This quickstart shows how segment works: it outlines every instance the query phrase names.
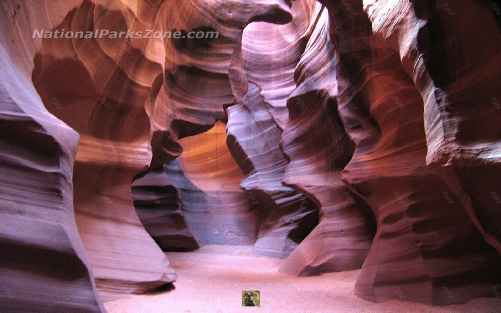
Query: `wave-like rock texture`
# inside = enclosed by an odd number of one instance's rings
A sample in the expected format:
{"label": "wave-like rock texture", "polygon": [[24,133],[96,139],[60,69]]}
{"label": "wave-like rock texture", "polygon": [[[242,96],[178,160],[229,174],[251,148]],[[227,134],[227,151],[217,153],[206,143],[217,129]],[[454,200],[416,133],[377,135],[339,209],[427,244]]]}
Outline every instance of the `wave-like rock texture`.
{"label": "wave-like rock texture", "polygon": [[[23,51],[23,37],[13,31],[17,22],[12,15],[19,8],[4,2],[0,4],[0,67],[2,71],[0,79],[0,247],[2,254],[0,261],[0,310],[5,313],[22,312],[53,312],[57,313],[74,312],[103,312],[96,295],[93,278],[74,219],[72,188],[72,175],[74,158],[78,141],[78,134],[47,111],[30,80],[30,63],[18,52],[22,51],[33,58],[32,51]],[[18,12],[20,18],[25,17],[22,13]]]}
{"label": "wave-like rock texture", "polygon": [[165,166],[165,171],[151,171],[140,177],[134,181],[132,188],[134,203],[138,216],[148,232],[163,251],[170,252],[174,252],[193,251],[201,247],[187,224],[184,212],[184,204],[181,197],[184,190],[190,192],[196,196],[200,196],[203,192],[196,189],[196,187],[187,180],[177,160],[174,160]]}
{"label": "wave-like rock texture", "polygon": [[[405,69],[414,82],[424,102],[424,118],[427,143],[427,163],[431,165],[452,166],[456,169],[463,188],[468,193],[473,206],[475,222],[490,244],[501,253],[501,234],[498,222],[501,218],[501,209],[499,199],[499,188],[492,178],[500,174],[501,140],[501,125],[497,122],[501,107],[500,105],[501,91],[498,87],[501,80],[501,29],[496,22],[496,6],[489,5],[489,1],[465,1],[443,1],[439,3],[432,1],[411,2],[403,1],[397,6],[391,8],[381,1],[364,1],[364,7],[370,19],[375,34],[385,39],[386,43],[397,52]],[[464,21],[475,21],[468,24]]]}
{"label": "wave-like rock texture", "polygon": [[[249,85],[245,103],[235,105],[228,108],[228,121],[229,145],[235,158],[240,161],[241,166],[248,175],[242,182],[241,186],[257,204],[260,209],[260,220],[258,239],[255,245],[256,251],[263,254],[284,257],[289,255],[304,238],[317,224],[318,212],[314,205],[303,195],[292,188],[283,184],[283,178],[287,161],[285,156],[280,148],[281,132],[275,123],[270,113],[265,109],[263,100],[256,85]],[[256,141],[264,143],[256,145]]]}
{"label": "wave-like rock texture", "polygon": [[315,1],[309,0],[293,1],[291,12],[294,17],[290,23],[283,25],[271,25],[267,23],[253,23],[245,28],[242,39],[242,65],[247,75],[249,81],[257,85],[263,98],[265,108],[273,118],[279,129],[283,130],[289,119],[287,100],[297,86],[294,77],[296,67],[303,54],[317,16],[320,5]]}
{"label": "wave-like rock texture", "polygon": [[283,264],[280,271],[298,275],[311,275],[325,272],[349,270],[360,268],[366,257],[372,238],[371,223],[366,205],[340,177],[340,171],[350,159],[353,149],[353,144],[344,129],[337,111],[337,100],[336,61],[334,47],[330,40],[328,10],[323,8],[317,11],[315,23],[305,51],[297,67],[295,76],[298,86],[290,96],[288,101],[289,121],[283,135],[283,149],[290,159],[284,181],[308,194],[321,210],[321,218],[320,223]]}
{"label": "wave-like rock texture", "polygon": [[[0,218],[0,246],[10,253],[1,259],[0,302],[1,311],[102,312],[95,290],[117,293],[140,293],[174,282],[175,276],[163,251],[187,251],[206,244],[255,244],[256,251],[285,258],[280,270],[297,276],[362,268],[355,293],[372,301],[399,299],[435,304],[461,303],[477,297],[499,297],[501,238],[501,191],[498,182],[501,171],[501,125],[498,121],[501,105],[501,40],[499,7],[494,1],[454,0],[299,0],[193,0],[189,1],[89,0],[0,1],[0,171]],[[36,38],[34,29],[82,32],[106,29],[120,33],[152,30],[170,32],[178,30],[182,38]],[[190,30],[205,34],[205,39],[187,39]]]}
{"label": "wave-like rock texture", "polygon": [[227,108],[229,145],[233,155],[246,175],[241,185],[259,208],[260,218],[259,232],[255,247],[257,253],[282,257],[288,256],[305,237],[318,224],[318,209],[304,194],[283,183],[284,175],[288,161],[280,146],[282,131],[281,125],[287,120],[286,102],[290,91],[294,88],[293,69],[304,49],[304,39],[306,35],[314,6],[312,1],[296,1],[292,7],[293,21],[285,25],[270,25],[262,23],[255,23],[246,28],[242,38],[241,50],[234,54],[230,75],[233,90],[236,100],[235,104]]}
{"label": "wave-like rock texture", "polygon": [[[426,130],[427,106],[420,93],[418,82],[413,82],[400,59],[398,51],[391,49],[386,37],[375,36],[371,31],[371,23],[360,2],[347,0],[329,4],[333,26],[332,33],[339,57],[339,66],[337,70],[340,103],[339,112],[348,134],[357,142],[354,155],[342,174],[345,181],[351,184],[372,208],[377,221],[377,232],[356,287],[356,294],[373,301],[382,301],[396,298],[433,304],[462,303],[476,297],[498,295],[497,287],[501,278],[498,266],[500,259],[494,248],[487,244],[472,218],[471,202],[466,199],[454,168],[443,168],[437,163],[426,164],[426,156],[430,149],[429,134]],[[387,9],[389,4],[381,1],[374,5],[380,4]],[[396,22],[387,16],[386,25]],[[380,14],[389,14],[387,10],[382,10]]]}
{"label": "wave-like rock texture", "polygon": [[150,233],[165,251],[188,250],[197,249],[200,245],[213,244],[248,245],[253,244],[256,239],[258,215],[250,200],[240,186],[243,176],[238,164],[234,161],[226,143],[227,134],[224,124],[216,123],[214,127],[205,133],[181,139],[179,142],[183,149],[182,155],[177,159],[167,162],[162,171],[151,171],[141,178],[135,181],[133,185],[135,204],[141,219]]}
{"label": "wave-like rock texture", "polygon": [[[77,131],[81,137],[76,159],[74,175],[77,223],[91,262],[98,287],[101,291],[119,293],[141,293],[173,281],[176,277],[165,256],[146,231],[138,218],[132,203],[130,188],[133,177],[147,166],[151,159],[149,143],[149,120],[144,108],[153,96],[153,83],[162,75],[162,69],[158,61],[147,57],[149,50],[145,43],[100,39],[79,40],[80,39],[45,39],[35,59],[35,68],[33,72],[33,81],[47,108]],[[84,0],[81,5],[72,9],[54,29],[72,31],[102,29],[127,30],[133,27],[149,27],[131,9],[118,2],[111,8]]]}
{"label": "wave-like rock texture", "polygon": [[[160,167],[180,157],[184,175],[191,181],[188,185],[176,187],[182,199],[184,216],[189,227],[200,244],[218,243],[235,244],[251,244],[256,241],[257,223],[256,211],[245,193],[240,189],[239,182],[242,178],[240,171],[234,164],[230,154],[224,155],[225,149],[215,137],[222,137],[220,126],[216,126],[214,133],[202,134],[210,129],[219,121],[226,121],[224,107],[235,102],[229,79],[229,69],[235,51],[240,48],[243,29],[252,22],[265,21],[277,23],[285,23],[292,20],[288,1],[265,0],[267,1],[197,1],[167,4],[159,14],[159,20],[167,21],[164,29],[182,29],[186,31],[200,29],[212,30],[220,33],[218,38],[201,42],[188,40],[165,42],[166,55],[164,69],[164,81],[154,106],[149,112],[152,122],[153,167]],[[190,183],[198,187],[193,189]]]}
{"label": "wave-like rock texture", "polygon": [[179,155],[182,150],[179,139],[200,133],[210,128],[217,120],[224,119],[224,105],[233,101],[226,73],[234,46],[239,44],[240,34],[248,23],[255,21],[269,21],[283,23],[290,20],[290,10],[286,2],[277,0],[255,1],[207,1],[173,2],[97,1],[40,1],[32,5],[6,5],[11,19],[29,21],[22,26],[24,38],[31,38],[34,29],[81,32],[105,29],[118,32],[155,30],[187,32],[193,30],[208,32],[217,30],[222,35],[214,40],[194,41],[185,39],[143,38],[113,39],[45,38],[37,47],[29,46],[27,62],[32,62],[34,52],[37,51],[32,80],[46,107],[80,134],[81,139],[76,158],[74,178],[77,224],[89,257],[98,287],[105,292],[143,292],[173,281],[175,276],[165,256],[144,229],[133,207],[130,186],[133,177],[151,164],[155,168],[162,167],[165,160]]}
{"label": "wave-like rock texture", "polygon": [[236,0],[228,1],[219,0],[215,1],[197,0],[198,1],[165,2],[160,9],[157,20],[163,23],[160,28],[164,30],[179,29],[186,31],[197,30],[216,31],[220,36],[205,41],[169,40],[164,42],[165,55],[164,66],[164,81],[153,107],[148,110],[152,122],[153,168],[161,168],[165,162],[178,158],[183,153],[183,147],[179,144],[180,139],[206,132],[218,121],[225,121],[224,107],[235,102],[228,75],[234,52],[240,48],[242,33],[245,27],[252,22],[265,21],[277,23],[288,23],[292,18],[287,0],[241,1]]}
{"label": "wave-like rock texture", "polygon": [[[274,22],[280,23],[289,21],[291,17],[289,9],[284,2],[269,13],[247,20],[243,19],[237,23],[220,17],[220,21],[233,28],[224,27],[210,19],[206,20],[208,27],[219,32],[222,36],[204,46],[195,46],[188,49],[181,49],[172,59],[172,69],[168,68],[165,85],[161,90],[153,117],[154,125],[167,125],[167,128],[154,129],[153,146],[160,148],[154,151],[154,164],[169,162],[181,156],[185,174],[203,193],[196,192],[195,197],[186,195],[183,199],[183,211],[188,224],[198,241],[203,244],[210,243],[250,244],[256,242],[256,232],[259,232],[255,251],[281,256],[288,255],[295,245],[315,222],[315,209],[310,206],[305,197],[297,193],[291,188],[283,186],[280,175],[273,177],[274,173],[279,173],[286,161],[279,149],[280,131],[273,131],[275,141],[269,140],[263,151],[270,152],[266,147],[274,147],[280,157],[279,164],[273,164],[274,157],[270,155],[271,164],[263,165],[275,172],[266,175],[275,181],[269,189],[249,185],[247,180],[241,184],[244,190],[258,190],[263,192],[244,194],[232,178],[227,184],[222,176],[218,177],[216,163],[231,173],[231,160],[223,155],[214,157],[214,153],[223,154],[224,147],[217,149],[210,132],[199,136],[218,121],[226,121],[223,108],[235,102],[234,95],[230,82],[230,66],[236,51],[240,50],[243,28],[251,21],[268,21],[268,14],[276,14],[275,9],[279,8],[282,12]],[[259,133],[251,134],[243,134],[242,140],[259,138]],[[211,175],[216,185],[205,180],[201,175]],[[251,125],[254,119],[250,118],[244,122]],[[190,156],[189,146],[193,148],[194,156]],[[241,173],[232,177],[242,180]],[[271,126],[277,128],[274,121],[270,118]],[[217,8],[212,12],[225,13]],[[232,154],[238,158],[247,156]],[[234,10],[240,10],[239,6],[235,6]],[[289,239],[289,235],[296,238]]]}

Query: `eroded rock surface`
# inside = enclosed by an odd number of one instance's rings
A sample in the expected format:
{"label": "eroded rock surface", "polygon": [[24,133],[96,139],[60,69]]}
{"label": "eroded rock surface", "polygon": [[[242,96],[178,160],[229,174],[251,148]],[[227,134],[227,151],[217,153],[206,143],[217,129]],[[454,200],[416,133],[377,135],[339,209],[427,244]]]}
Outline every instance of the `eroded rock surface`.
{"label": "eroded rock surface", "polygon": [[[153,83],[163,73],[159,61],[144,56],[149,50],[146,42],[139,43],[101,38],[83,40],[71,39],[45,39],[35,59],[33,81],[47,108],[77,131],[81,137],[76,158],[74,178],[75,184],[75,203],[78,227],[91,261],[98,288],[103,291],[117,293],[141,293],[173,281],[175,277],[166,257],[144,229],[133,207],[130,187],[133,177],[147,166],[151,159],[151,149],[149,143],[149,123],[145,108],[153,96]],[[147,27],[148,20],[142,21],[142,17],[120,2],[116,2],[112,8],[89,1],[83,1],[81,5],[71,10],[59,24],[53,27],[58,30],[91,30],[105,28],[127,30],[133,25]]]}
{"label": "eroded rock surface", "polygon": [[[149,1],[45,0],[24,2],[4,1],[0,5],[0,60],[3,72],[0,81],[0,205],[0,245],[13,252],[1,260],[0,307],[8,312],[23,312],[35,307],[53,312],[101,312],[94,285],[105,293],[142,293],[173,282],[176,276],[162,251],[191,251],[207,244],[254,245],[255,252],[282,257],[281,272],[302,276],[363,268],[354,292],[371,301],[398,299],[434,304],[463,303],[477,297],[499,297],[501,194],[499,187],[501,144],[500,124],[501,42],[499,7],[493,1],[327,0]],[[32,37],[35,29],[78,31],[111,30],[121,32],[145,30],[218,33],[214,38],[43,39]]]}
{"label": "eroded rock surface", "polygon": [[[343,177],[362,195],[373,210],[377,223],[377,232],[357,283],[356,293],[365,298],[376,301],[396,298],[434,304],[462,303],[478,296],[497,296],[497,286],[501,278],[496,265],[500,260],[495,249],[484,240],[472,206],[457,174],[461,170],[452,164],[437,164],[430,155],[434,154],[434,140],[444,145],[449,139],[431,136],[430,119],[446,118],[437,112],[431,113],[429,94],[423,94],[424,84],[416,79],[426,73],[418,68],[422,59],[411,67],[406,63],[413,52],[405,51],[410,54],[403,57],[404,49],[412,49],[413,44],[393,49],[389,33],[384,34],[383,29],[395,31],[398,18],[407,19],[404,8],[410,9],[405,0],[389,10],[389,3],[377,2],[364,6],[371,18],[366,15],[361,3],[354,1],[342,1],[328,6],[335,24],[332,31],[339,53],[339,82],[351,82],[342,85],[340,114],[349,135],[354,138],[357,145],[354,155],[343,171]],[[416,22],[413,26],[400,31],[400,36],[409,36],[423,26]],[[454,133],[453,125],[443,120],[442,131]],[[458,114],[444,102],[436,106]],[[423,8],[427,6],[421,3],[414,6]],[[438,44],[437,38],[427,43]],[[415,43],[415,47],[423,45]]]}
{"label": "eroded rock surface", "polygon": [[78,134],[67,125],[47,111],[30,80],[30,62],[23,58],[20,51],[33,58],[33,51],[22,51],[22,37],[13,31],[12,9],[16,7],[4,2],[0,6],[0,67],[2,71],[0,78],[0,246],[2,253],[0,260],[0,307],[2,312],[96,312],[104,312],[96,295],[91,268],[76,227],[73,208],[72,179],[74,157],[78,142]]}
{"label": "eroded rock surface", "polygon": [[[225,61],[232,52],[232,48],[246,24],[256,20],[286,22],[291,19],[287,3],[280,1],[231,2],[225,1],[163,2],[86,1],[39,1],[32,6],[2,2],[2,13],[5,17],[5,42],[11,39],[9,32],[13,33],[15,39],[29,38],[24,46],[13,46],[11,51],[18,54],[20,66],[27,74],[33,69],[33,83],[47,108],[80,134],[80,143],[76,157],[74,178],[75,190],[76,221],[99,289],[106,292],[135,293],[147,291],[173,281],[175,276],[165,256],[147,233],[133,208],[130,188],[133,177],[147,167],[152,159],[155,168],[159,149],[166,141],[158,140],[160,132],[165,129],[175,135],[174,146],[178,139],[206,130],[224,116],[223,104],[233,101],[224,72]],[[58,223],[69,229],[59,231],[56,237],[69,256],[74,255],[76,272],[80,271],[84,282],[86,265],[75,228],[71,206],[71,168],[78,137],[75,132],[61,122],[55,124],[62,125],[55,136],[38,130],[38,125],[30,122],[31,116],[19,122],[15,119],[15,132],[24,130],[29,137],[30,131],[41,140],[46,137],[49,143],[43,148],[54,154],[50,161],[64,159],[63,165],[48,172],[64,172],[61,178],[67,184],[59,188],[66,190],[64,201],[68,215],[67,221],[47,217],[57,231]],[[107,29],[115,31],[144,31],[150,28],[160,30],[218,29],[223,35],[217,43],[192,47],[189,41],[133,39],[129,40],[102,38],[85,40],[72,38],[44,39],[31,43],[33,30],[88,31]],[[196,85],[195,79],[199,80],[199,95],[186,95],[185,87]],[[92,304],[93,281],[89,279],[88,294],[89,308]],[[41,109],[32,115],[52,117]],[[177,113],[177,118],[163,110],[162,106]],[[12,154],[22,142],[6,149]],[[2,55],[2,62],[9,63],[8,55]],[[207,92],[216,90],[223,92],[219,96]],[[203,94],[213,102],[204,103]],[[58,144],[67,150],[59,152]],[[197,54],[205,56],[205,60],[197,58]],[[45,301],[58,302],[53,297]],[[59,143],[58,136],[66,138]],[[39,153],[32,146],[33,154]],[[10,105],[6,101],[1,108]]]}

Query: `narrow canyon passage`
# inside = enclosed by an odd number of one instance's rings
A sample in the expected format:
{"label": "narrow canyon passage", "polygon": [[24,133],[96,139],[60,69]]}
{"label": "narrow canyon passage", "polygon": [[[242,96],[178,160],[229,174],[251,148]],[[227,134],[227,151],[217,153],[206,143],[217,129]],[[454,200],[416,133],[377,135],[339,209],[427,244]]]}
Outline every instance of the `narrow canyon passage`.
{"label": "narrow canyon passage", "polygon": [[0,313],[501,313],[501,60],[501,5],[491,0],[0,0]]}

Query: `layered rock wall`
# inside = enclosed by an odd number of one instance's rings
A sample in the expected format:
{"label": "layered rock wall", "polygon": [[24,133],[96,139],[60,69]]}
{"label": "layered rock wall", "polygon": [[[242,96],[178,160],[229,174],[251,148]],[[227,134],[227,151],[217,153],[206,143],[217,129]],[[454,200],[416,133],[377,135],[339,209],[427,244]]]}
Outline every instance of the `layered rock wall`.
{"label": "layered rock wall", "polygon": [[[21,312],[35,307],[54,312],[101,312],[94,285],[104,293],[141,293],[175,281],[175,275],[162,251],[193,250],[204,244],[254,244],[256,252],[284,258],[281,271],[302,276],[362,268],[355,292],[371,302],[399,299],[435,304],[462,303],[477,297],[499,297],[501,193],[499,188],[501,133],[498,121],[501,104],[501,44],[498,7],[492,1],[330,0],[181,1],[55,0],[0,3],[0,60],[3,72],[0,81],[0,214],[5,221],[0,228],[0,246],[13,252],[1,260],[0,305],[8,312]],[[210,33],[219,35],[205,39],[175,38],[35,38],[34,29],[80,32],[107,29],[119,32],[155,30]]]}
{"label": "layered rock wall", "polygon": [[[151,159],[151,149],[149,143],[149,121],[144,107],[154,98],[154,83],[163,74],[159,60],[149,56],[151,45],[147,42],[116,40],[97,38],[87,40],[65,39],[45,39],[35,58],[33,81],[46,106],[51,112],[65,121],[79,133],[81,138],[76,159],[74,179],[75,183],[75,202],[78,226],[92,265],[98,286],[103,291],[117,293],[140,293],[173,281],[175,276],[165,256],[147,233],[138,218],[132,203],[130,188],[133,177],[148,166]],[[77,31],[81,30],[110,29],[119,31],[151,27],[151,22],[144,16],[119,2],[109,6],[84,0],[80,5],[72,9],[59,24],[53,26],[55,30]],[[155,10],[141,6],[141,10]]]}
{"label": "layered rock wall", "polygon": [[[76,227],[72,191],[73,164],[79,138],[77,133],[46,110],[30,79],[30,74],[34,52],[24,48],[34,47],[36,43],[24,40],[29,37],[28,33],[15,33],[14,27],[26,27],[22,19],[27,17],[20,7],[2,1],[0,8],[0,65],[2,72],[0,80],[0,246],[2,253],[0,260],[0,305],[2,312],[32,312],[36,311],[59,312],[103,312],[97,295],[90,265]],[[41,25],[48,21],[36,20]]]}
{"label": "layered rock wall", "polygon": [[[468,57],[469,46],[462,46],[465,54],[461,55],[450,43],[460,40],[455,28],[464,12],[455,3],[446,19],[451,25],[436,20],[445,8],[420,3],[372,1],[327,2],[333,22],[332,32],[340,62],[337,72],[340,100],[339,112],[348,133],[356,143],[354,155],[342,172],[343,178],[363,196],[372,209],[377,221],[377,232],[356,287],[356,293],[365,298],[376,301],[397,298],[433,304],[461,303],[478,296],[496,296],[499,281],[497,245],[478,218],[478,210],[463,187],[461,178],[467,171],[462,164],[451,161],[456,158],[464,159],[458,149],[449,149],[457,144],[459,132],[468,133],[465,120],[476,117],[441,97],[442,89],[432,87],[434,80],[428,77],[430,71],[454,85],[469,89],[469,79],[459,72],[472,56]],[[476,7],[478,15],[484,12],[488,30],[494,35],[500,31],[488,19],[485,8]],[[488,45],[480,53],[487,53],[484,64],[496,60],[495,49]],[[445,144],[450,161],[442,162],[435,157]],[[416,7],[428,13],[409,22]],[[471,136],[488,136],[487,133],[474,131]],[[467,97],[460,96],[461,102],[471,107]],[[485,163],[478,153],[473,162]],[[438,61],[440,54],[447,54],[445,61]],[[448,63],[448,72],[438,68]],[[477,64],[470,67],[478,71],[482,67]],[[498,75],[497,70],[490,70],[489,75]],[[487,145],[495,150],[496,141]],[[456,71],[455,77],[446,75]],[[455,55],[461,62],[448,55]],[[481,95],[489,95],[484,89]],[[478,183],[489,184],[487,180]]]}
{"label": "layered rock wall", "polygon": [[326,9],[322,8],[317,13],[314,27],[303,55],[296,68],[295,77],[297,86],[288,99],[289,121],[282,137],[282,145],[290,160],[286,171],[285,182],[301,190],[310,196],[320,208],[321,212],[320,224],[293,253],[282,266],[282,271],[301,275],[321,274],[325,272],[351,270],[360,268],[367,254],[372,236],[372,229],[368,208],[364,202],[340,176],[340,172],[352,156],[353,143],[346,133],[338,112],[338,92],[340,88],[336,75],[339,61],[329,32],[331,23]]}

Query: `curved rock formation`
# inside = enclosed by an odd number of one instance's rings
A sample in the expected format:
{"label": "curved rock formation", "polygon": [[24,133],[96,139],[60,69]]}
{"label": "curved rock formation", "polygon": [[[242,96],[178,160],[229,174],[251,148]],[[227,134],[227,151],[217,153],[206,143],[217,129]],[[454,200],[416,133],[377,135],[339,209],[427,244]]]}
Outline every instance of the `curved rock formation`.
{"label": "curved rock formation", "polygon": [[291,19],[290,8],[285,0],[243,1],[208,1],[198,0],[179,3],[165,2],[157,15],[163,30],[180,29],[187,31],[201,29],[209,29],[217,32],[219,36],[207,42],[183,43],[173,40],[164,42],[165,55],[164,66],[164,82],[154,105],[148,111],[151,121],[153,137],[152,142],[154,154],[152,164],[153,168],[161,168],[164,163],[177,158],[182,154],[182,146],[178,143],[180,139],[202,133],[209,129],[218,121],[224,120],[224,106],[235,102],[228,76],[231,61],[236,49],[240,48],[243,29],[249,24],[258,21],[268,21],[278,23],[288,23]]}
{"label": "curved rock formation", "polygon": [[237,164],[233,159],[226,143],[227,139],[225,126],[221,123],[217,123],[212,129],[203,134],[181,140],[184,152],[180,159],[183,172],[194,187],[184,186],[182,194],[185,216],[194,234],[201,244],[217,244],[248,245],[254,243],[256,238],[257,216],[251,202],[240,187],[240,182],[243,176]]}
{"label": "curved rock formation", "polygon": [[[490,0],[321,0],[209,0],[171,1],[108,0],[44,0],[27,2],[7,1],[0,2],[0,172],[0,247],[10,252],[0,260],[0,311],[103,312],[95,293],[143,293],[173,282],[176,276],[163,251],[191,251],[208,244],[254,245],[255,252],[284,258],[280,271],[300,276],[362,268],[354,292],[371,301],[398,299],[434,304],[463,303],[477,297],[499,297],[501,238],[501,191],[497,182],[501,169],[501,130],[498,121],[501,104],[501,42],[499,6]],[[68,31],[92,35],[87,39],[63,35]],[[205,38],[190,38],[192,31]],[[113,31],[125,37],[109,37]],[[49,36],[41,30],[57,31]],[[94,34],[107,29],[103,37]]]}
{"label": "curved rock formation", "polygon": [[[81,138],[76,159],[74,176],[75,186],[75,203],[78,227],[91,261],[98,286],[101,290],[109,292],[139,293],[173,281],[175,276],[165,256],[146,233],[133,208],[130,187],[133,177],[147,166],[151,158],[149,143],[149,122],[143,106],[154,97],[153,85],[157,77],[161,77],[162,69],[157,60],[146,57],[148,48],[145,43],[129,43],[96,38],[91,40],[67,39],[45,39],[35,59],[33,81],[47,108],[79,132]],[[148,26],[125,5],[117,3],[113,9],[84,0],[81,5],[70,11],[55,29],[61,30],[91,30],[109,27],[118,30],[127,30],[134,25]]]}
{"label": "curved rock formation", "polygon": [[[426,143],[427,116],[436,118],[441,115],[427,115],[428,104],[424,104],[419,91],[420,84],[411,80],[397,54],[386,41],[387,37],[374,36],[370,27],[370,22],[363,9],[362,4],[355,1],[343,1],[329,6],[334,23],[333,32],[339,53],[338,79],[351,83],[340,89],[341,99],[351,99],[342,103],[340,114],[348,132],[358,143],[353,158],[343,171],[343,177],[361,193],[373,209],[378,225],[377,233],[357,284],[356,291],[362,297],[376,301],[397,298],[433,304],[463,303],[474,297],[497,295],[496,287],[501,278],[495,264],[500,261],[495,251],[484,241],[471,216],[470,202],[465,200],[462,189],[453,170],[439,167],[437,163],[426,164],[426,150],[430,151],[430,136]],[[381,23],[396,23],[384,9],[386,21]],[[379,27],[373,21],[372,29]],[[365,127],[368,120],[373,126]],[[352,124],[359,125],[353,129]]]}
{"label": "curved rock formation", "polygon": [[[242,39],[242,47],[234,56],[230,76],[236,103],[227,109],[229,142],[233,155],[247,176],[240,184],[261,209],[261,220],[258,237],[255,247],[257,253],[282,257],[288,256],[305,237],[318,224],[318,210],[307,197],[293,188],[284,184],[284,175],[288,161],[280,146],[283,124],[288,120],[285,108],[287,97],[294,88],[293,69],[304,49],[305,36],[307,35],[314,7],[314,1],[296,1],[292,7],[293,21],[286,25],[269,25],[262,23],[254,23],[245,29]],[[264,143],[256,145],[256,141]]]}
{"label": "curved rock formation", "polygon": [[[203,44],[188,45],[175,42],[166,44],[165,82],[160,90],[156,103],[151,111],[153,138],[153,167],[160,167],[165,161],[169,164],[181,155],[183,167],[183,173],[190,181],[186,186],[175,186],[181,195],[184,215],[188,225],[199,243],[204,244],[216,243],[239,244],[249,244],[255,242],[257,222],[255,209],[251,208],[252,204],[233,179],[242,175],[229,168],[225,169],[231,175],[224,178],[217,173],[223,169],[214,168],[213,163],[223,162],[220,167],[231,166],[232,161],[223,155],[212,156],[216,151],[219,155],[227,148],[218,147],[210,132],[201,136],[218,121],[225,121],[224,107],[231,104],[235,101],[230,85],[229,75],[230,65],[233,56],[240,48],[242,32],[246,25],[254,21],[271,21],[283,24],[291,19],[290,10],[284,1],[265,1],[250,3],[247,7],[238,2],[217,1],[212,3],[201,1],[196,4],[184,4],[175,10],[190,12],[184,21],[179,21],[172,17],[172,10],[165,9],[160,15],[162,20],[169,21],[167,28],[197,29],[201,27],[217,31],[221,37]],[[198,185],[192,191],[190,184]],[[188,156],[191,148],[194,156]],[[226,178],[231,179],[227,183],[223,182]],[[174,49],[175,53],[167,54]],[[216,132],[221,128],[215,127]]]}
{"label": "curved rock formation", "polygon": [[31,311],[64,312],[103,312],[96,295],[92,274],[74,220],[72,188],[72,174],[74,157],[78,141],[77,133],[47,111],[30,81],[30,63],[24,57],[33,57],[30,51],[23,51],[21,34],[11,31],[18,22],[13,16],[21,8],[3,2],[0,6],[0,65],[2,72],[0,80],[0,207],[0,247],[3,251],[0,260],[0,307],[3,312],[27,312]]}
{"label": "curved rock formation", "polygon": [[[261,209],[261,223],[259,227],[258,239],[255,245],[256,251],[263,254],[284,257],[289,255],[317,223],[318,213],[314,206],[304,196],[282,182],[287,162],[286,157],[280,149],[281,132],[275,123],[270,113],[265,109],[263,100],[257,87],[251,84],[246,97],[246,101],[228,108],[228,132],[230,136],[229,144],[236,159],[240,160],[241,166],[248,175],[241,183],[243,189],[247,191]],[[256,146],[255,141],[264,143]]]}
{"label": "curved rock formation", "polygon": [[[49,38],[44,40],[34,60],[33,81],[46,107],[80,133],[81,137],[75,165],[75,197],[78,226],[90,259],[97,283],[101,290],[116,292],[143,292],[174,280],[175,275],[168,265],[168,261],[144,230],[132,206],[130,183],[133,177],[151,162],[150,130],[153,134],[153,166],[157,165],[158,146],[165,142],[157,129],[167,129],[178,138],[193,135],[209,127],[224,116],[223,105],[232,101],[232,96],[224,73],[225,61],[232,52],[232,38],[238,38],[246,24],[257,20],[285,22],[291,18],[286,3],[281,1],[256,1],[245,5],[238,1],[200,1],[180,4],[169,2],[148,3],[113,1],[104,3],[86,0],[62,3],[41,1],[32,7],[4,4],[8,18],[25,17],[32,24],[22,24],[24,35],[39,29],[80,32],[108,29],[119,32],[181,29],[180,31],[216,29],[223,35],[217,43],[202,44],[193,50],[189,41],[132,38],[128,40],[103,38],[86,39],[70,38]],[[192,86],[198,78],[201,95],[186,95],[186,78]],[[30,60],[36,50],[36,45],[31,45],[25,49],[22,61]],[[175,112],[174,118],[159,105],[165,98],[168,111]],[[212,93],[203,95],[216,87],[223,92],[218,97]],[[202,52],[210,62],[195,59]],[[8,24],[8,30],[16,33],[13,26]],[[190,98],[195,109],[190,109]],[[18,19],[11,24],[21,23]],[[157,116],[165,116],[159,121]],[[206,114],[212,110],[214,115]],[[209,98],[211,102],[203,104]]]}
{"label": "curved rock formation", "polygon": [[178,162],[174,161],[167,165],[164,171],[158,171],[150,172],[134,181],[132,188],[134,203],[138,216],[148,232],[163,251],[192,251],[199,248],[199,244],[192,232],[188,227],[183,210],[185,205],[181,198],[183,191],[199,195],[203,193],[197,190],[186,178]]}
{"label": "curved rock formation", "polygon": [[243,177],[238,166],[232,158],[226,144],[226,131],[223,123],[217,123],[212,129],[202,134],[186,138],[178,141],[184,152],[178,159],[168,162],[162,171],[152,171],[134,182],[133,190],[136,207],[145,226],[165,251],[192,250],[197,249],[199,245],[214,244],[225,244],[240,245],[255,243],[257,222],[255,211],[239,184]]}
{"label": "curved rock formation", "polygon": [[281,267],[281,271],[301,275],[319,274],[324,272],[350,270],[360,268],[367,254],[371,240],[371,223],[367,213],[368,209],[363,202],[340,177],[339,173],[351,157],[353,146],[344,129],[337,111],[338,82],[336,80],[336,67],[337,61],[329,32],[329,20],[327,11],[322,8],[317,11],[317,19],[306,49],[297,67],[295,76],[298,86],[290,96],[288,104],[290,120],[283,135],[283,147],[290,160],[286,170],[285,182],[302,190],[316,202],[321,211],[321,220],[319,225],[287,260]]}
{"label": "curved rock formation", "polygon": [[[496,120],[500,107],[498,101],[501,95],[497,87],[501,79],[501,72],[493,69],[499,68],[501,60],[501,33],[491,7],[487,2],[463,1],[444,1],[439,4],[433,1],[413,2],[404,2],[389,11],[383,2],[371,1],[364,1],[364,7],[371,21],[375,34],[386,39],[387,44],[398,53],[404,68],[414,82],[424,101],[424,117],[427,142],[427,164],[456,167],[458,175],[466,192],[470,195],[473,206],[470,215],[488,242],[501,252],[500,234],[495,222],[500,219],[499,203],[496,199],[499,191],[492,180],[479,173],[499,173],[499,139],[501,131]],[[468,20],[476,21],[474,27],[463,23]],[[388,22],[391,18],[393,26],[388,28]],[[482,131],[478,131],[478,125],[483,125]],[[411,26],[414,31],[407,31]]]}

